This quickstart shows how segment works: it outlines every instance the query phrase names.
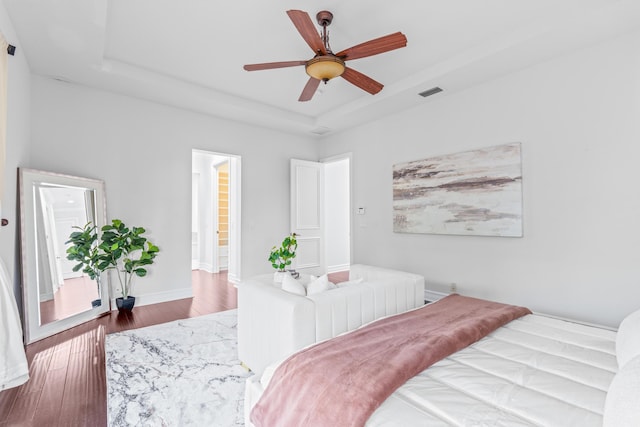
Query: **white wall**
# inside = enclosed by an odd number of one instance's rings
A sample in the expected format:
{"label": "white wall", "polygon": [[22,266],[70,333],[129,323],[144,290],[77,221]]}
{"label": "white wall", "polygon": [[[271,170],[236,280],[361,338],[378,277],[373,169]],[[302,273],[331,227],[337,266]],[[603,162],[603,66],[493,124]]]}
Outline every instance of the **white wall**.
{"label": "white wall", "polygon": [[106,184],[108,218],[120,218],[128,224],[147,227],[149,237],[161,250],[147,278],[137,279],[133,293],[147,302],[184,295],[191,290],[191,156],[193,148],[242,156],[242,277],[272,271],[267,259],[270,248],[289,231],[289,157],[317,160],[317,146],[314,140],[215,118],[106,92],[34,76],[32,81],[33,131],[31,166],[35,168],[102,179]]}
{"label": "white wall", "polygon": [[9,43],[17,47],[15,55],[8,58],[7,104],[6,159],[4,171],[0,170],[1,179],[4,183],[4,194],[2,198],[2,217],[9,220],[9,225],[5,227],[0,227],[0,256],[9,270],[10,277],[14,277],[14,293],[18,301],[18,305],[21,310],[21,295],[19,262],[17,247],[18,230],[17,209],[17,167],[25,164],[29,155],[30,141],[30,70],[23,51],[3,2],[0,0],[0,29]]}
{"label": "white wall", "polygon": [[[353,209],[361,205],[367,208],[366,216],[356,215],[353,231],[355,261],[404,269],[425,275],[428,289],[447,292],[451,282],[456,282],[460,293],[529,306],[533,310],[615,326],[628,312],[640,307],[640,166],[640,34],[634,33],[515,73],[462,92],[425,99],[425,105],[325,139],[320,156],[328,156],[348,151],[353,152]],[[523,142],[524,238],[503,238],[405,234],[394,234],[392,230],[392,164],[516,141]]]}
{"label": "white wall", "polygon": [[[526,305],[535,310],[612,325],[639,305],[640,198],[638,194],[640,142],[640,35],[636,34],[586,49],[458,93],[426,99],[424,106],[327,138],[317,149],[313,140],[231,122],[100,91],[29,76],[29,69],[4,6],[0,1],[0,31],[19,49],[9,61],[7,152],[3,214],[12,224],[0,229],[0,254],[11,270],[16,258],[16,167],[22,166],[105,179],[110,217],[145,226],[162,251],[149,277],[139,280],[135,289],[138,295],[188,289],[190,282],[190,189],[192,148],[242,155],[243,168],[242,233],[242,276],[269,271],[267,251],[288,232],[288,158],[313,159],[352,151],[353,208],[365,206],[368,214],[356,217],[352,235],[356,262],[370,263],[424,273],[429,288],[444,292],[453,281],[462,293]],[[519,239],[453,236],[393,234],[392,230],[391,167],[395,163],[514,141],[523,143],[524,201],[524,237]]]}

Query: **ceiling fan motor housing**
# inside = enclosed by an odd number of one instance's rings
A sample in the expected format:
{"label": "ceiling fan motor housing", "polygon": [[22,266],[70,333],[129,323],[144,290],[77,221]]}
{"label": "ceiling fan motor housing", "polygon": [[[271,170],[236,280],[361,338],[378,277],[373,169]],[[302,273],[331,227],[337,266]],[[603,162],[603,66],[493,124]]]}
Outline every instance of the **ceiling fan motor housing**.
{"label": "ceiling fan motor housing", "polygon": [[329,26],[332,22],[333,18],[333,14],[331,12],[324,10],[326,11],[321,11],[317,13],[316,18],[319,25],[323,27]]}

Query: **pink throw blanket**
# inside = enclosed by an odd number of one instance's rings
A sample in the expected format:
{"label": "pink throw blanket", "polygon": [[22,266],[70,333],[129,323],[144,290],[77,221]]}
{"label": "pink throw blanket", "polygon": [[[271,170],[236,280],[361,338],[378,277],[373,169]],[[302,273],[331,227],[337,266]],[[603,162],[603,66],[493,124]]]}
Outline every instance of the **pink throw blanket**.
{"label": "pink throw blanket", "polygon": [[473,343],[512,320],[531,313],[527,308],[507,305],[453,294],[425,307],[376,321],[352,332],[318,344],[294,354],[278,367],[264,393],[251,412],[251,420],[256,427],[323,426],[362,426],[386,398],[408,380],[436,362]]}

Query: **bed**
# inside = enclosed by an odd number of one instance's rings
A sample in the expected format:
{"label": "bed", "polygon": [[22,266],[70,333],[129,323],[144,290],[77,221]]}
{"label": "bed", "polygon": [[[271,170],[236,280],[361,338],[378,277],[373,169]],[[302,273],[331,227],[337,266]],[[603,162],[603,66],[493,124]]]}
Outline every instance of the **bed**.
{"label": "bed", "polygon": [[[604,328],[586,325],[537,314],[526,314],[508,322],[472,344],[438,361],[410,378],[383,401],[366,420],[365,426],[578,426],[613,426],[640,425],[636,407],[640,393],[640,363],[639,312],[631,315],[621,324],[619,332]],[[246,425],[252,427],[251,412],[279,368],[272,366],[260,377],[251,377],[247,382],[245,406]],[[298,390],[293,390],[283,408],[299,398],[311,404],[312,397],[300,397]],[[335,393],[332,400],[320,404],[330,414],[333,406],[343,398]],[[299,425],[315,425],[311,421]]]}

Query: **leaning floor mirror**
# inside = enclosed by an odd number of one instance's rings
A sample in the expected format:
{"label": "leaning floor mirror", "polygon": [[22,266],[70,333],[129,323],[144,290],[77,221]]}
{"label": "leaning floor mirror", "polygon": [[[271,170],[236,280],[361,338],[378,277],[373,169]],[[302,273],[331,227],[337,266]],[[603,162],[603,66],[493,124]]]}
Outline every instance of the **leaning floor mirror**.
{"label": "leaning floor mirror", "polygon": [[100,281],[92,280],[80,270],[73,271],[78,262],[67,259],[68,241],[72,232],[89,223],[95,224],[98,230],[106,223],[105,185],[103,181],[36,170],[20,168],[19,173],[20,200],[22,281],[25,323],[25,344],[31,343],[100,316],[110,310],[109,288],[106,276]]}

